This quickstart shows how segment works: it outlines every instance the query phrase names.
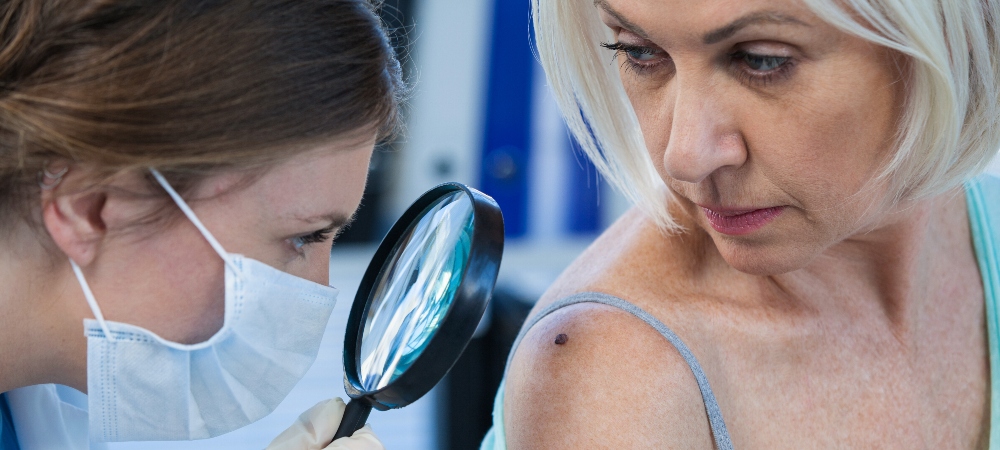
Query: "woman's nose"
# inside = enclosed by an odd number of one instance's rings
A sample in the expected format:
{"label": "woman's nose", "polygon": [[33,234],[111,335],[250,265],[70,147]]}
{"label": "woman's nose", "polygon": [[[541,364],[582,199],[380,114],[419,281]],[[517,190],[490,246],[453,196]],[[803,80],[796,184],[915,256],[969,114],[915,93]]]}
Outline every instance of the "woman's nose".
{"label": "woman's nose", "polygon": [[736,168],[743,165],[747,158],[747,149],[742,135],[734,124],[732,111],[728,111],[724,103],[712,95],[719,93],[711,89],[690,90],[686,92],[679,86],[674,101],[670,127],[670,133],[662,161],[666,173],[675,180],[693,183],[698,183],[718,170],[729,167]]}

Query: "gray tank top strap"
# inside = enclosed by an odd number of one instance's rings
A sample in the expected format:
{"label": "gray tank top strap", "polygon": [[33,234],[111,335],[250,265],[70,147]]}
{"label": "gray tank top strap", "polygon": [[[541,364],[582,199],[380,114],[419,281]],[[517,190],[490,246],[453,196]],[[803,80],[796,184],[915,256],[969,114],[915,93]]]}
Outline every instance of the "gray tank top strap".
{"label": "gray tank top strap", "polygon": [[674,346],[689,366],[696,380],[704,402],[716,449],[721,450],[732,450],[733,447],[720,410],[705,374],[694,356],[682,340],[663,323],[645,311],[631,303],[622,299],[606,294],[594,292],[583,292],[560,300],[548,306],[525,322],[513,345],[507,361],[508,369],[514,353],[523,337],[539,321],[557,310],[580,303],[597,303],[615,307],[631,314],[642,320],[658,331],[662,335]]}

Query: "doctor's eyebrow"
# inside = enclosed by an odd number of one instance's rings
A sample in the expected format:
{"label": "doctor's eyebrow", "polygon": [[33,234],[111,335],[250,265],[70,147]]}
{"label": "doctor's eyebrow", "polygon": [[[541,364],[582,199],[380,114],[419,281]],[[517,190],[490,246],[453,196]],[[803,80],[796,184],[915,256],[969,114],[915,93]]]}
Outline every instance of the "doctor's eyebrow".
{"label": "doctor's eyebrow", "polygon": [[[792,16],[774,11],[758,11],[743,16],[726,25],[705,33],[702,38],[702,42],[706,45],[716,44],[732,36],[740,30],[749,26],[766,23],[775,24],[791,24],[809,27],[810,25]],[[622,27],[644,39],[649,39],[648,34],[640,27],[615,10],[604,0],[594,0],[594,5],[616,19]]]}
{"label": "doctor's eyebrow", "polygon": [[325,222],[331,224],[325,229],[337,229],[345,227],[354,221],[356,214],[352,213],[350,216],[339,213],[333,213],[329,214],[324,214],[306,217],[296,217],[298,220],[309,223]]}

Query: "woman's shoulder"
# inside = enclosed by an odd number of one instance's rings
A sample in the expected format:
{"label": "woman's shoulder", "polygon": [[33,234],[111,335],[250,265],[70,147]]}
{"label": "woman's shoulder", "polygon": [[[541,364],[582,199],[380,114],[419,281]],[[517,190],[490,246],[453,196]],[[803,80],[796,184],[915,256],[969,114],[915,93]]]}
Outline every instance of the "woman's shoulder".
{"label": "woman's shoulder", "polygon": [[603,304],[581,303],[560,309],[542,318],[523,337],[512,359],[505,382],[504,421],[508,448],[711,448],[712,440],[704,404],[695,378],[682,356],[652,327],[627,312]]}
{"label": "woman's shoulder", "polygon": [[[597,303],[578,303],[558,310],[542,318],[526,332],[514,354],[507,372],[504,414],[509,447],[551,448],[628,447],[651,448],[711,448],[712,444],[705,407],[691,368],[677,350],[651,325],[621,309]],[[599,292],[625,299],[659,318],[684,338],[697,332],[684,325],[695,322],[696,313],[683,307],[688,298],[679,285],[694,268],[690,266],[689,236],[664,234],[638,210],[627,212],[571,264],[540,300],[532,316],[556,301],[583,292]],[[658,291],[663,300],[654,305],[649,302]]]}
{"label": "woman's shoulder", "polygon": [[633,300],[636,294],[650,291],[675,290],[676,285],[693,275],[698,269],[698,258],[691,257],[702,243],[699,233],[689,232],[671,234],[659,229],[647,216],[634,207],[627,212],[604,232],[567,267],[539,300],[539,307],[576,293],[591,291],[604,292],[624,298]]}
{"label": "woman's shoulder", "polygon": [[[669,234],[662,231],[641,211],[633,208],[612,225],[569,265],[538,301],[532,311],[530,318],[557,301],[581,293],[596,292],[623,299],[661,321],[695,347],[701,347],[700,343],[711,332],[698,324],[706,323],[706,314],[719,315],[719,299],[715,292],[700,288],[700,286],[719,284],[702,282],[708,279],[718,280],[719,276],[706,269],[705,243],[696,231]],[[558,315],[546,320],[571,325],[581,325],[619,332],[623,330],[640,334],[649,332],[657,345],[668,345],[647,323],[620,311],[610,314],[605,313],[614,308],[603,306],[573,306],[574,313]]]}

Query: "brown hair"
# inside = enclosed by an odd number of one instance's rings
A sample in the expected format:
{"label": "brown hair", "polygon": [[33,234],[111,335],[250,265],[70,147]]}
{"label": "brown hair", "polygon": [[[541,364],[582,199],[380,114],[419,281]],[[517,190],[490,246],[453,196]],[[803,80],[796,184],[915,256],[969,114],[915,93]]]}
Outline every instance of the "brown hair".
{"label": "brown hair", "polygon": [[38,194],[37,176],[48,162],[61,159],[90,165],[109,175],[126,170],[156,167],[183,191],[203,177],[221,170],[266,166],[290,157],[313,143],[368,129],[384,136],[397,129],[400,96],[404,89],[396,57],[372,5],[364,0],[5,0],[0,7],[0,212],[32,205]]}

